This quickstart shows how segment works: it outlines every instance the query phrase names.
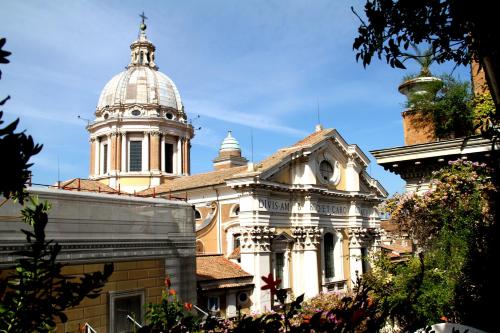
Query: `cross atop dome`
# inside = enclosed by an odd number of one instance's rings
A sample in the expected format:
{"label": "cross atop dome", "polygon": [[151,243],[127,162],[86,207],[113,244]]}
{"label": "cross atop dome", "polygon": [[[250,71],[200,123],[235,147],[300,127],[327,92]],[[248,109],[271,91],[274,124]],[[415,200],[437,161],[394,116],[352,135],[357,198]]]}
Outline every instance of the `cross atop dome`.
{"label": "cross atop dome", "polygon": [[145,31],[147,27],[145,23],[145,20],[148,19],[145,15],[143,10],[142,14],[138,15],[141,17],[142,21],[140,27],[141,31]]}

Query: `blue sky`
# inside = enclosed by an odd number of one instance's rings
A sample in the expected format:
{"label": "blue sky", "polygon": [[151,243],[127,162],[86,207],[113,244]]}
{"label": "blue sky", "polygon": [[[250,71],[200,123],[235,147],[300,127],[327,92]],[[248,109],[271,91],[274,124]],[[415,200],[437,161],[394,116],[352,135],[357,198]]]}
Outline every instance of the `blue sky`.
{"label": "blue sky", "polygon": [[[177,85],[187,113],[196,127],[202,126],[192,143],[192,173],[210,171],[220,144],[229,129],[238,140],[247,158],[251,159],[251,133],[253,133],[254,161],[259,161],[282,147],[290,145],[313,131],[317,121],[317,110],[319,105],[321,123],[328,128],[336,128],[347,141],[358,145],[373,160],[367,171],[383,184],[390,193],[402,192],[404,183],[400,178],[383,170],[368,152],[372,150],[404,145],[401,115],[405,98],[396,91],[403,75],[418,71],[416,64],[408,63],[409,71],[393,69],[380,60],[365,69],[356,62],[352,44],[358,25],[357,18],[350,12],[350,5],[362,11],[362,1],[115,1],[62,1],[4,1],[0,6],[1,35],[7,37],[6,49],[12,52],[11,63],[2,67],[3,75],[0,85],[1,96],[10,94],[12,99],[3,107],[7,121],[21,117],[21,126],[45,147],[33,160],[34,182],[48,184],[75,177],[88,178],[89,162],[89,143],[84,121],[77,118],[92,119],[100,92],[106,83],[129,63],[129,44],[137,37],[140,20],[138,14],[144,10],[147,17],[147,35],[156,46],[156,63]],[[431,68],[435,74],[451,72],[452,64]],[[454,70],[454,75],[467,80],[468,68],[461,67]]]}

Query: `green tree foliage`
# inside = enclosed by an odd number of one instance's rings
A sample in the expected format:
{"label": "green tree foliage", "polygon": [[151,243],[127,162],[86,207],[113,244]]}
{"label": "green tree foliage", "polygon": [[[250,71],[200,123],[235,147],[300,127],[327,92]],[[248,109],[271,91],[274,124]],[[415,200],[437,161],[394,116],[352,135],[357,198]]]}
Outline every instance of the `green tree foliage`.
{"label": "green tree foliage", "polygon": [[367,0],[364,7],[364,12],[366,20],[353,10],[360,20],[358,35],[354,40],[353,47],[357,51],[356,59],[361,60],[364,66],[369,65],[374,55],[380,59],[384,57],[388,64],[393,67],[404,68],[402,60],[411,44],[418,44],[424,43],[430,46],[436,62],[454,61],[457,65],[465,65],[469,63],[472,55],[478,60],[485,70],[487,81],[497,108],[500,101],[500,35],[496,22],[497,11],[493,1],[451,0]]}
{"label": "green tree foliage", "polygon": [[496,192],[491,180],[491,170],[484,165],[460,160],[434,174],[432,184],[432,189],[421,195],[410,193],[388,200],[386,210],[391,213],[391,219],[414,240],[420,256],[414,258],[403,264],[394,265],[385,260],[377,260],[373,273],[367,276],[370,285],[375,291],[376,298],[383,310],[391,314],[404,329],[411,331],[420,327],[438,322],[441,318],[492,331],[494,327],[494,319],[486,316],[494,299],[495,267],[489,265],[493,259],[492,248],[494,244],[495,208],[492,204]]}
{"label": "green tree foliage", "polygon": [[[7,198],[14,194],[22,200],[25,196],[24,191],[24,187],[30,176],[29,168],[33,165],[28,160],[33,156],[41,152],[42,146],[34,143],[33,138],[23,132],[15,133],[20,119],[18,119],[4,127],[0,127],[0,150],[4,162],[0,164],[0,194]],[[4,64],[9,63],[8,57],[11,53],[2,49],[6,42],[6,38],[0,38],[0,64]],[[0,101],[0,106],[4,105],[11,97],[9,96]],[[2,121],[3,111],[0,111],[0,126],[5,122]],[[0,70],[0,80],[2,73]]]}
{"label": "green tree foliage", "polygon": [[473,104],[474,97],[471,91],[469,83],[459,81],[448,75],[440,76],[441,82],[434,82],[435,87],[427,87],[433,92],[428,94],[413,94],[409,99],[407,103],[407,107],[420,111],[428,115],[433,121],[435,128],[435,133],[438,138],[449,138],[450,136],[461,137],[472,135],[475,131],[474,119],[475,115]]}

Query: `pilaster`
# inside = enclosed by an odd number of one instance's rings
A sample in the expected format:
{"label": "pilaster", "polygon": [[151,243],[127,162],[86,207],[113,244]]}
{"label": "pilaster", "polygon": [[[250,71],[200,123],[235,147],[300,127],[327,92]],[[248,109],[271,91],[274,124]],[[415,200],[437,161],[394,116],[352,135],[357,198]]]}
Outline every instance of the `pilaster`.
{"label": "pilaster", "polygon": [[114,132],[110,134],[110,145],[109,150],[110,160],[109,171],[110,169],[110,174],[116,173],[117,167],[116,169],[117,163],[117,137],[117,133]]}
{"label": "pilaster", "polygon": [[151,141],[150,146],[150,162],[151,160],[150,170],[158,172],[160,169],[160,132],[158,131],[153,131],[149,133]]}
{"label": "pilaster", "polygon": [[96,147],[95,149],[96,141],[97,141],[95,137],[90,137],[90,141],[89,139],[90,145],[90,167],[89,174],[90,172],[90,177],[94,176],[96,172],[95,171],[95,157]]}
{"label": "pilaster", "polygon": [[241,268],[254,276],[253,280],[255,287],[254,292],[251,298],[253,304],[251,309],[258,311],[265,311],[271,309],[271,295],[269,290],[260,290],[264,284],[261,277],[270,275],[271,269],[271,242],[275,234],[275,229],[264,226],[253,226],[249,227],[242,227],[242,234],[240,239],[241,249]]}
{"label": "pilaster", "polygon": [[306,298],[310,298],[315,296],[319,293],[320,285],[318,267],[318,247],[322,232],[321,229],[316,226],[301,226],[292,228],[292,236],[295,240],[292,252],[292,261],[294,277],[294,293],[297,295],[304,293]]}

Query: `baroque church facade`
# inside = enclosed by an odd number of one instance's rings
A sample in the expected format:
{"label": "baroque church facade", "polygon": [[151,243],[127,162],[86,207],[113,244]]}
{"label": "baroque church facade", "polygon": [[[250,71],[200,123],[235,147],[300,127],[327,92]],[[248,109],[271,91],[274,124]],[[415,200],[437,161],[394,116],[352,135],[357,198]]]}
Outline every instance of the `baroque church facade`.
{"label": "baroque church facade", "polygon": [[265,311],[272,308],[273,301],[268,290],[261,290],[263,283],[262,276],[273,275],[281,280],[281,287],[289,290],[290,295],[312,297],[323,291],[349,289],[358,274],[368,270],[369,263],[364,259],[379,248],[380,221],[377,206],[387,195],[386,190],[366,172],[370,160],[357,145],[347,143],[335,129],[323,129],[319,124],[314,132],[291,146],[282,148],[259,163],[249,163],[243,156],[238,140],[229,132],[213,162],[214,171],[190,176],[190,141],[194,135],[193,127],[189,124],[178,90],[172,80],[158,70],[155,61],[155,46],[146,38],[146,27],[143,22],[138,40],[131,44],[131,60],[126,70],[112,78],[103,89],[95,113],[96,118],[87,128],[90,134],[90,179],[104,184],[120,192],[127,192],[146,197],[183,198],[195,208],[198,293],[198,306],[231,317],[243,310]]}

